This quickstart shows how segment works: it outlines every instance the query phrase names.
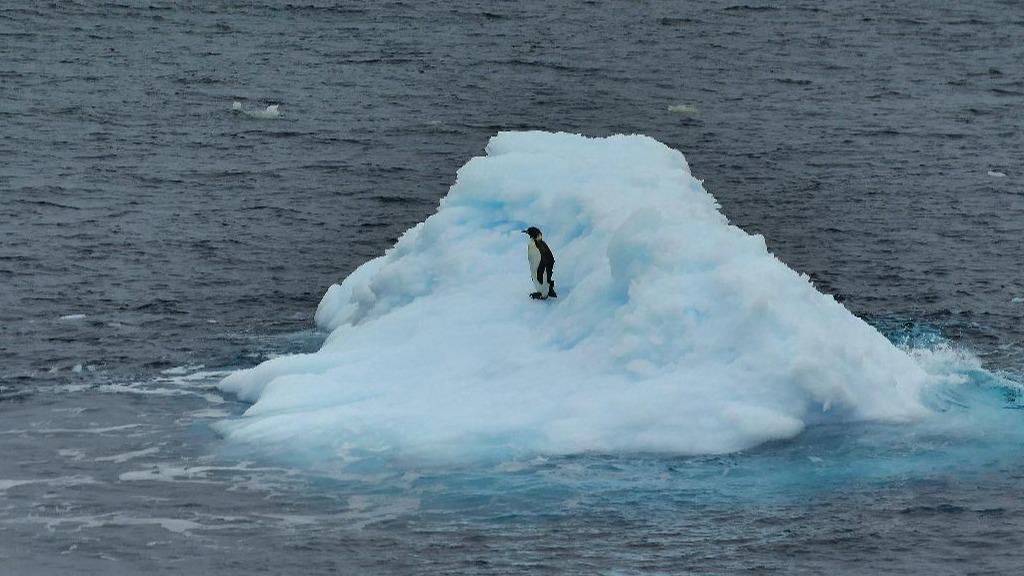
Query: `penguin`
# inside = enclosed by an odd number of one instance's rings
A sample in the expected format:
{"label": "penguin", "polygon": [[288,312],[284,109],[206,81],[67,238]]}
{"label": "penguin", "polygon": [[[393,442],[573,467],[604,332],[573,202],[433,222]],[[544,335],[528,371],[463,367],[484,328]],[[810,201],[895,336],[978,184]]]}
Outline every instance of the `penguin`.
{"label": "penguin", "polygon": [[531,226],[521,232],[529,235],[528,246],[528,258],[532,278],[536,291],[531,294],[531,298],[538,299],[557,298],[554,288],[553,269],[555,259],[548,245],[543,241],[541,232],[538,228]]}

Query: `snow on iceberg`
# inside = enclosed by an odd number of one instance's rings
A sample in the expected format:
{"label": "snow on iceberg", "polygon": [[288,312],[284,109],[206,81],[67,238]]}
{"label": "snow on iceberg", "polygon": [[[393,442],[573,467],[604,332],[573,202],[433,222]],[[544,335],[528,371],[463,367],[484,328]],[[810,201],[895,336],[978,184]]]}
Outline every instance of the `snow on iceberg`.
{"label": "snow on iceberg", "polygon": [[[501,133],[489,141],[485,156],[469,160],[435,214],[406,232],[384,256],[368,262],[326,293],[315,315],[319,326],[331,332],[319,352],[278,358],[225,377],[220,388],[254,403],[242,417],[219,426],[229,438],[312,450],[367,451],[445,458],[506,454],[648,451],[684,454],[729,452],[796,435],[810,423],[871,419],[902,421],[926,413],[920,397],[929,377],[909,356],[768,252],[763,238],[730,225],[713,198],[691,174],[683,155],[650,138],[636,135],[592,138],[562,133]],[[539,226],[556,256],[557,301],[532,301],[523,227]]]}

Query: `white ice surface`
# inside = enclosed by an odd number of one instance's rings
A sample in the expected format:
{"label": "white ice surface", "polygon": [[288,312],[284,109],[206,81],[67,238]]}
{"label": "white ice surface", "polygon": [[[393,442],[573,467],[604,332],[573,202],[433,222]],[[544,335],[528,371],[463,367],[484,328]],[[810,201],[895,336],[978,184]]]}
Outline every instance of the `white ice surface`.
{"label": "white ice surface", "polygon": [[[316,315],[319,326],[332,332],[318,353],[278,358],[225,377],[220,388],[255,403],[242,418],[221,423],[220,430],[233,439],[329,456],[379,450],[402,455],[457,458],[498,452],[561,454],[581,452],[653,451],[686,454],[728,452],[799,434],[811,422],[874,419],[901,422],[925,414],[920,398],[929,376],[909,356],[767,251],[763,238],[730,225],[715,200],[691,174],[682,154],[642,135],[594,139],[562,133],[500,133],[487,145],[487,155],[469,160],[435,214],[406,232],[385,255],[363,265],[325,294]],[[557,301],[531,301],[524,227],[538,225],[555,254]]]}

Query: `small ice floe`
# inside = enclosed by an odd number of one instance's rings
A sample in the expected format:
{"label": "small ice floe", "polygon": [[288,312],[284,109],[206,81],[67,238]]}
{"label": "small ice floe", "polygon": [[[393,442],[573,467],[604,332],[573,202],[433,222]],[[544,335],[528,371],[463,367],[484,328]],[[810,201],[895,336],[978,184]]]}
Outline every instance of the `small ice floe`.
{"label": "small ice floe", "polygon": [[1006,177],[1005,173],[999,171],[989,170],[987,173],[988,176],[997,178],[1001,178]]}
{"label": "small ice floe", "polygon": [[280,117],[279,104],[269,105],[263,110],[246,110],[240,101],[234,101],[232,105],[232,110],[250,117],[260,119],[274,119]]}
{"label": "small ice floe", "polygon": [[1013,297],[1010,302],[1014,304],[1017,304],[1024,303],[1024,297]]}
{"label": "small ice floe", "polygon": [[683,114],[694,114],[699,112],[699,108],[695,105],[689,104],[677,104],[668,106],[667,111],[672,113]]}
{"label": "small ice floe", "polygon": [[84,314],[71,314],[65,315],[60,317],[60,320],[65,321],[75,321],[85,319],[87,316]]}

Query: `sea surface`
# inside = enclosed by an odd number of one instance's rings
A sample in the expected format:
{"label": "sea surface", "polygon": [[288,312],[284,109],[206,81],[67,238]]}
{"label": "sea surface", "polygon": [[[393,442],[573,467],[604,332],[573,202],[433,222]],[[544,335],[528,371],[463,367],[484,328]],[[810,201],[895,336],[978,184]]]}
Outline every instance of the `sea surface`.
{"label": "sea surface", "polygon": [[[0,575],[96,574],[1016,574],[1024,558],[1024,416],[1018,394],[1024,360],[1024,8],[1017,1],[903,2],[444,1],[42,2],[10,0],[0,13]],[[312,315],[323,292],[433,212],[463,164],[500,130],[562,130],[594,136],[641,132],[680,150],[734,225],[765,236],[770,251],[901,345],[938,349],[962,363],[963,393],[941,404],[965,424],[963,436],[878,424],[813,427],[796,439],[736,454],[698,457],[608,454],[409,469],[352,469],[225,442],[210,424],[242,413],[247,406],[215,388],[223,374],[281,354],[315,350],[324,337],[313,329]],[[998,421],[997,433],[971,434],[967,428]]]}

